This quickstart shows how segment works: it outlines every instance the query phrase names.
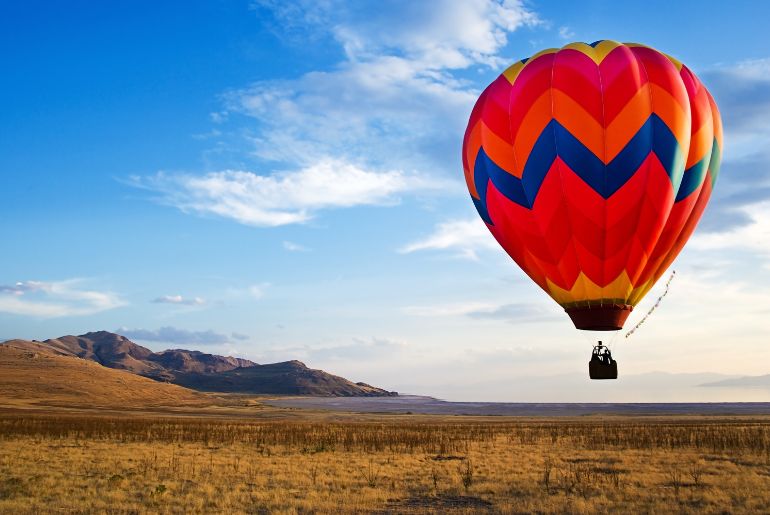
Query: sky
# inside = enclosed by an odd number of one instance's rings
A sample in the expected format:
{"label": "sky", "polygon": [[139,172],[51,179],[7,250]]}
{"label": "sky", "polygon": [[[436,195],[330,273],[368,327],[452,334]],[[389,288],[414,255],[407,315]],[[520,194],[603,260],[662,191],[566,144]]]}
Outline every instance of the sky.
{"label": "sky", "polygon": [[[0,338],[44,339],[96,330],[116,331],[151,349],[184,348],[241,356],[263,363],[299,359],[309,366],[393,390],[457,400],[523,401],[770,400],[770,392],[688,388],[710,373],[728,376],[770,374],[770,91],[770,4],[751,2],[571,2],[468,0],[353,2],[330,0],[285,2],[263,1],[113,2],[0,2],[0,135]],[[673,266],[677,273],[660,306],[630,338],[615,333],[613,347],[622,378],[614,384],[588,382],[586,368],[594,335],[576,331],[560,307],[532,283],[499,247],[476,214],[464,183],[460,151],[468,116],[478,94],[509,65],[544,48],[600,39],[645,43],[682,60],[702,79],[720,106],[725,127],[723,165],[715,193],[696,233]],[[636,324],[664,291],[659,283],[634,311],[627,326]]]}

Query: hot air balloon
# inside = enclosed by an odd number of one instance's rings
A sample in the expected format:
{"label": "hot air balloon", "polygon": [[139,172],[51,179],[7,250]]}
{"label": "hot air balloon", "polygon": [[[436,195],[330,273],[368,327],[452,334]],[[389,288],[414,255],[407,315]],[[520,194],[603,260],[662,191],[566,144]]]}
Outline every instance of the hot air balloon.
{"label": "hot air balloon", "polygon": [[620,330],[632,310],[673,262],[693,232],[710,197],[719,170],[722,142],[722,124],[715,101],[693,72],[676,59],[645,45],[604,40],[591,43],[571,43],[559,49],[548,49],[513,64],[485,89],[473,108],[463,142],[462,158],[467,186],[478,213],[501,246],[534,282],[563,307],[577,329],[603,331]]}

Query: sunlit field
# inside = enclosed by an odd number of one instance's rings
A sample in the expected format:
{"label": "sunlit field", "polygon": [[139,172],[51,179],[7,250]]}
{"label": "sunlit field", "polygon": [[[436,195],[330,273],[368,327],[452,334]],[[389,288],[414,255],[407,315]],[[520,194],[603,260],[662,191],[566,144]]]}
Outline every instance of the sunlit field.
{"label": "sunlit field", "polygon": [[0,511],[7,513],[70,512],[144,513],[222,512],[233,513],[417,512],[446,513],[596,512],[661,513],[769,512],[770,506],[770,418],[637,418],[525,420],[404,416],[384,417],[365,421],[301,420],[252,421],[237,419],[172,418],[50,414],[46,415],[8,414],[0,417]]}

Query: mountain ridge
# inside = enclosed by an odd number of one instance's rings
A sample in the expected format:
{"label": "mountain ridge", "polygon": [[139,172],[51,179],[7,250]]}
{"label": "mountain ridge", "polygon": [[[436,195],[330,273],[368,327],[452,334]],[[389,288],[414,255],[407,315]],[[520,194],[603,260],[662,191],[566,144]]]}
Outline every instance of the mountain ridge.
{"label": "mountain ridge", "polygon": [[743,376],[711,382],[704,383],[698,386],[707,387],[731,387],[754,388],[770,389],[770,374],[762,374],[764,375],[748,376]]}
{"label": "mountain ridge", "polygon": [[304,363],[294,360],[270,364],[259,364],[244,358],[211,354],[195,350],[171,349],[155,352],[132,341],[124,336],[107,331],[93,331],[78,336],[68,335],[43,341],[31,340],[9,340],[0,345],[7,345],[26,350],[80,358],[95,362],[107,368],[118,369],[159,381],[173,383],[193,390],[226,393],[350,396],[396,396],[398,392],[392,392],[361,382],[356,383],[321,370],[308,368]]}

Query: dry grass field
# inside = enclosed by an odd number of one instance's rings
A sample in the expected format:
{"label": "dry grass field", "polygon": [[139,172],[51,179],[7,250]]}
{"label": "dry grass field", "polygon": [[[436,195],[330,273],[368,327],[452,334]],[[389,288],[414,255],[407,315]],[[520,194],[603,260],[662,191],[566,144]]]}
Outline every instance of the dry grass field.
{"label": "dry grass field", "polygon": [[494,418],[404,416],[339,416],[318,413],[275,420],[50,413],[6,412],[0,415],[0,513],[326,513],[445,512],[540,513],[749,513],[770,512],[770,419],[683,418],[522,420]]}
{"label": "dry grass field", "polygon": [[200,393],[82,360],[9,347],[0,347],[0,513],[479,513],[612,513],[747,513],[770,512],[770,417],[594,417],[538,419],[491,417],[363,414],[270,407],[259,397]]}
{"label": "dry grass field", "polygon": [[155,381],[123,371],[107,368],[88,360],[54,355],[44,348],[39,352],[16,348],[11,344],[0,345],[0,403],[5,404],[16,404],[20,406],[105,407],[116,406],[120,408],[178,406],[205,406],[213,403],[206,395],[179,386]]}

